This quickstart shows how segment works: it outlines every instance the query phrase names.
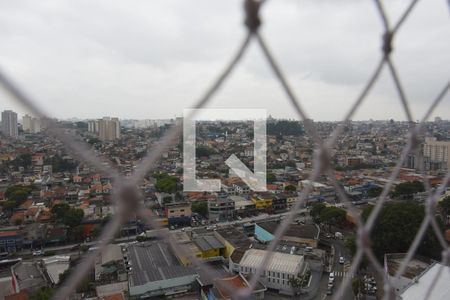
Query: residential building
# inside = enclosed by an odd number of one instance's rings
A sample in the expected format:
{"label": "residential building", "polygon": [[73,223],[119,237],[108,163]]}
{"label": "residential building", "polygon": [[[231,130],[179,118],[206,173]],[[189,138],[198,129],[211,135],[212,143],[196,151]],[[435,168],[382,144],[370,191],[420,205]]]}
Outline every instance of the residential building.
{"label": "residential building", "polygon": [[[232,291],[236,291],[240,289],[247,288],[249,287],[249,283],[247,279],[241,274],[234,275],[232,274],[226,274],[228,275],[221,278],[210,280],[205,283],[205,279],[209,279],[205,276],[201,277],[199,281],[201,287],[201,291],[200,296],[202,300],[229,300],[233,299],[232,294],[229,289],[225,289],[224,286],[232,287]],[[264,299],[264,293],[267,289],[262,283],[258,281],[255,288],[252,289],[252,293],[248,299],[257,300]]]}
{"label": "residential building", "polygon": [[256,214],[256,207],[254,202],[242,196],[230,196],[230,200],[234,201],[235,211],[235,215],[242,217],[248,217]]}
{"label": "residential building", "polygon": [[100,140],[105,141],[112,141],[120,138],[120,122],[118,118],[103,117],[105,118],[98,120],[98,132]]}
{"label": "residential building", "polygon": [[13,280],[13,285],[16,293],[20,292],[25,290],[32,294],[36,293],[38,289],[47,285],[44,275],[39,268],[36,263],[28,261],[19,261],[18,263],[11,267],[11,269]]}
{"label": "residential building", "polygon": [[235,209],[235,204],[231,197],[229,197],[226,195],[221,195],[214,199],[208,200],[208,208],[209,220],[217,222],[222,221],[229,220],[234,217]]}
{"label": "residential building", "polygon": [[97,134],[99,133],[99,120],[89,120],[88,123],[88,132],[94,133]]}
{"label": "residential building", "polygon": [[32,133],[39,133],[41,130],[41,119],[39,118],[34,117],[27,114],[22,117],[22,128],[25,132]]}
{"label": "residential building", "polygon": [[9,110],[6,110],[2,112],[2,128],[1,128],[4,135],[12,137],[18,137],[18,122],[17,115],[18,114],[13,111]]}
{"label": "residential building", "polygon": [[426,137],[423,146],[423,154],[425,166],[425,170],[446,170],[450,169],[450,141],[439,141],[434,137]]}
{"label": "residential building", "polygon": [[23,239],[22,233],[17,230],[6,230],[4,231],[0,231],[0,252],[5,252],[12,253],[22,249]]}
{"label": "residential building", "polygon": [[70,265],[70,256],[50,256],[52,257],[47,257],[43,259],[42,263],[47,277],[50,281],[51,286],[54,286],[60,283],[60,275],[64,273],[65,271],[69,269]]}
{"label": "residential building", "polygon": [[271,193],[266,192],[264,193],[260,193],[256,194],[251,197],[251,200],[255,205],[256,210],[263,211],[271,211],[272,209],[272,205],[273,199],[275,195]]}
{"label": "residential building", "polygon": [[203,236],[199,236],[193,239],[193,241],[200,251],[201,255],[201,258],[210,258],[214,257],[223,256],[224,251],[225,247],[223,243],[213,235],[207,235]]}
{"label": "residential building", "polygon": [[237,195],[245,194],[249,194],[250,193],[250,189],[245,183],[238,181],[240,182],[237,182],[233,183],[233,187]]}
{"label": "residential building", "polygon": [[102,285],[111,283],[127,281],[127,275],[125,267],[124,258],[122,252],[121,246],[117,244],[108,244],[102,252],[96,259],[95,266],[94,265],[95,273],[95,280],[101,282]]}
{"label": "residential building", "polygon": [[281,193],[282,194],[278,194],[274,195],[272,202],[272,208],[275,213],[278,213],[283,212],[287,210],[287,200],[289,196],[287,194]]}
{"label": "residential building", "polygon": [[170,226],[175,225],[190,225],[192,213],[191,208],[191,204],[186,202],[177,202],[173,203],[168,203],[164,204],[165,214],[165,216],[168,220],[168,222]]}
{"label": "residential building", "polygon": [[[280,241],[298,244],[302,244],[309,247],[317,248],[319,240],[320,228],[315,224],[309,224],[305,225],[292,223],[289,226],[284,233]],[[263,242],[269,242],[273,240],[275,232],[279,225],[279,222],[270,221],[272,222],[260,222],[255,225],[255,238]]]}
{"label": "residential building", "polygon": [[[447,299],[450,294],[450,285],[448,284],[450,281],[450,267],[434,261],[432,264],[428,265],[426,269],[419,273],[401,290],[397,292],[397,300],[419,300],[423,299],[432,300],[436,300]],[[412,265],[409,269],[413,268]]]}
{"label": "residential building", "polygon": [[[402,275],[398,278],[396,278],[396,273],[406,256],[406,253],[390,253],[384,255],[384,268],[388,278],[391,282],[393,286],[395,294],[398,296],[403,293],[403,291],[413,284],[417,283],[418,279],[428,270],[436,263],[432,260],[421,256],[416,256],[411,259]],[[408,297],[403,299],[409,299]]]}

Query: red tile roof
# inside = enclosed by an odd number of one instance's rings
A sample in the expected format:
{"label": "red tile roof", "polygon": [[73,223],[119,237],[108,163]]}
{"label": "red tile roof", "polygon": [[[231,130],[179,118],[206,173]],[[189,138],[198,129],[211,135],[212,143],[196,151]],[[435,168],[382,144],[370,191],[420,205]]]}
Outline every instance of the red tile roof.
{"label": "red tile roof", "polygon": [[122,293],[115,293],[117,294],[113,294],[105,296],[104,295],[104,300],[124,300],[124,297]]}
{"label": "red tile roof", "polygon": [[21,292],[9,295],[4,298],[6,300],[28,300],[29,298],[29,296],[27,292],[25,291],[21,291]]}

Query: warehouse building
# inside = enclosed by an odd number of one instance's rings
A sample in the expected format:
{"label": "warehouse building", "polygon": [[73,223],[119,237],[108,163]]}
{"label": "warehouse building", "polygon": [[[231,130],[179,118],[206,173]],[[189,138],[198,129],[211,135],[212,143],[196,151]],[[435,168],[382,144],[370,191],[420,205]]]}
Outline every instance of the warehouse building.
{"label": "warehouse building", "polygon": [[195,270],[189,267],[181,265],[173,254],[168,244],[161,241],[156,242],[151,242],[139,243],[129,246],[127,250],[127,256],[129,260],[130,273],[129,278],[129,292],[131,298],[148,298],[158,296],[167,296],[184,293],[192,290],[198,276]]}
{"label": "warehouse building", "polygon": [[[290,284],[290,280],[304,275],[308,271],[308,266],[303,256],[276,252],[274,252],[270,261],[265,267],[260,280],[267,288],[276,289],[282,294],[293,295],[294,292]],[[257,269],[263,265],[263,261],[267,252],[266,250],[252,249],[248,249],[245,253],[239,263],[239,273],[246,275],[255,273]]]}

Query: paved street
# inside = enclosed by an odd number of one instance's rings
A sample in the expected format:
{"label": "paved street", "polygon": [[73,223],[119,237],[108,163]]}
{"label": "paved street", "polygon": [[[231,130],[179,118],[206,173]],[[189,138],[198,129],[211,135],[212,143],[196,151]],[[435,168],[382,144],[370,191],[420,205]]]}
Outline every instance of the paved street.
{"label": "paved street", "polygon": [[[328,281],[329,275],[325,272],[320,284],[319,292],[314,299],[316,300],[329,299],[335,294],[343,282],[344,278],[348,277],[353,278],[353,274],[349,274],[350,264],[350,255],[348,251],[344,245],[343,240],[335,239],[330,239],[326,240],[334,246],[335,250],[335,254],[333,264],[333,272],[335,276],[333,291],[333,295],[325,295],[328,287]],[[348,300],[354,299],[351,284],[345,290],[343,299]],[[344,257],[345,261],[343,264],[339,263],[339,259],[341,256]]]}

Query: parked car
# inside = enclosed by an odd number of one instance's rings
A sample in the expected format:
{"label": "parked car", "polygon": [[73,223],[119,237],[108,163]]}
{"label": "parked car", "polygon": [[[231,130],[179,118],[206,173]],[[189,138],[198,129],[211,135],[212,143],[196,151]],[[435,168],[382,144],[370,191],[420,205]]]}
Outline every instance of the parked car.
{"label": "parked car", "polygon": [[34,256],[39,256],[44,255],[44,251],[42,250],[39,250],[35,251],[31,254]]}
{"label": "parked car", "polygon": [[330,279],[334,280],[334,276],[335,278],[334,273],[335,272],[331,272],[329,275],[329,279]]}
{"label": "parked car", "polygon": [[327,290],[326,294],[328,295],[332,295],[333,291],[333,288],[331,287],[332,288],[328,287]]}

